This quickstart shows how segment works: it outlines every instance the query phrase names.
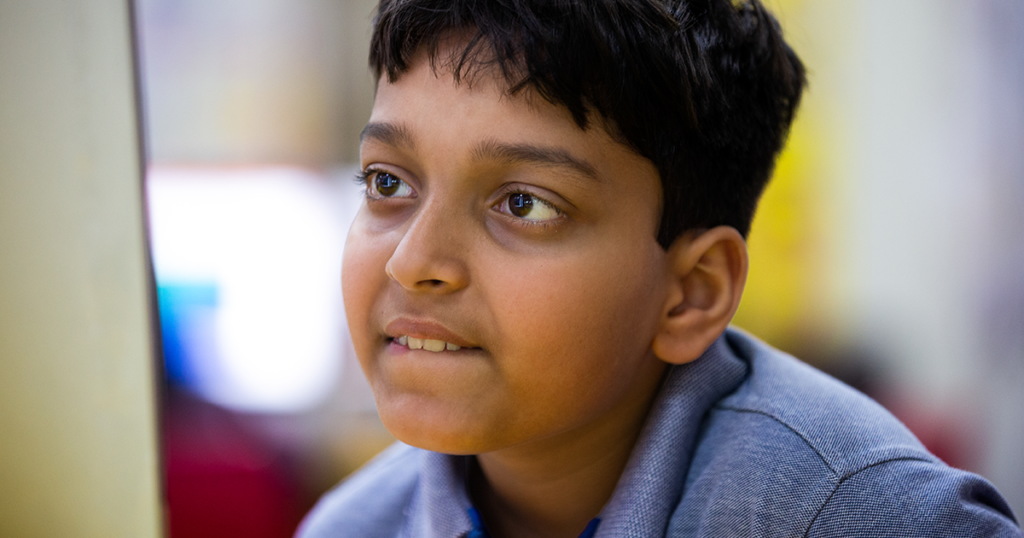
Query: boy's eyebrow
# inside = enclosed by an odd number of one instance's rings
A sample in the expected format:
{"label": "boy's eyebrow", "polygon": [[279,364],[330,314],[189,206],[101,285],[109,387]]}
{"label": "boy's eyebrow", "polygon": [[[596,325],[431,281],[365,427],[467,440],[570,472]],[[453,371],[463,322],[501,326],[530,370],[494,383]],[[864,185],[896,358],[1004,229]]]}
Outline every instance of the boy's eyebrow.
{"label": "boy's eyebrow", "polygon": [[[595,167],[587,161],[580,159],[563,149],[539,146],[530,144],[512,144],[490,139],[482,142],[475,147],[472,153],[474,158],[482,160],[495,160],[510,164],[525,163],[567,167],[591,179],[599,180],[600,178]],[[394,123],[368,123],[361,132],[360,143],[370,138],[378,140],[386,144],[396,147],[415,148],[414,139],[408,128],[403,124],[395,124]]]}
{"label": "boy's eyebrow", "polygon": [[411,149],[414,147],[414,139],[407,127],[403,124],[381,123],[368,123],[361,132],[360,137],[360,144],[368,138],[376,139],[382,142],[395,147],[403,147]]}
{"label": "boy's eyebrow", "polygon": [[600,178],[595,167],[586,161],[576,157],[564,149],[545,147],[528,144],[509,144],[500,142],[496,140],[485,140],[476,146],[472,153],[475,158],[483,160],[495,160],[510,164],[527,163],[557,166],[570,168],[594,180],[599,180]]}

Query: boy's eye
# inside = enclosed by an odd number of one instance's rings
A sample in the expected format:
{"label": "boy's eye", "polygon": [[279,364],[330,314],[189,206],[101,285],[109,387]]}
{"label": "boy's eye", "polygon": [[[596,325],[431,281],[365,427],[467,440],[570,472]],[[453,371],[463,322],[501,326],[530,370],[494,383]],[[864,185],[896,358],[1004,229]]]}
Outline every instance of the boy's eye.
{"label": "boy's eye", "polygon": [[367,187],[369,196],[376,198],[405,198],[413,196],[413,189],[405,182],[389,172],[378,171],[369,173],[369,179]]}
{"label": "boy's eye", "polygon": [[530,221],[539,222],[549,221],[558,218],[561,212],[551,204],[540,198],[527,193],[519,192],[515,192],[510,194],[499,203],[498,209],[500,212],[509,214],[515,217]]}

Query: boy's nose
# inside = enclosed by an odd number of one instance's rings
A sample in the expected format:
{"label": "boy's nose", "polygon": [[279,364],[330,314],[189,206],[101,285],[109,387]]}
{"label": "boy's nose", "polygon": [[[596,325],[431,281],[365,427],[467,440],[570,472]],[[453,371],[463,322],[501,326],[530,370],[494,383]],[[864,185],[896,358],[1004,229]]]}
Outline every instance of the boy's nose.
{"label": "boy's nose", "polygon": [[465,259],[464,234],[459,234],[459,229],[466,230],[451,215],[436,204],[428,204],[416,213],[385,267],[386,274],[407,290],[416,292],[449,293],[463,288],[468,284],[469,274]]}

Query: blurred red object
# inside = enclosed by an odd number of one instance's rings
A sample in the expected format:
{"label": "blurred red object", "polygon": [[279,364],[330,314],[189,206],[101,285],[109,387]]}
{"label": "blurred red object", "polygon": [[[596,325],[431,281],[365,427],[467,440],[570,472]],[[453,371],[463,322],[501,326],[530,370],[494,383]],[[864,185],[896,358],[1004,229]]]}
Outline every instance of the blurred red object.
{"label": "blurred red object", "polygon": [[285,538],[293,535],[307,507],[300,500],[300,492],[295,479],[274,449],[244,429],[232,413],[172,389],[164,411],[163,436],[169,534],[170,538]]}

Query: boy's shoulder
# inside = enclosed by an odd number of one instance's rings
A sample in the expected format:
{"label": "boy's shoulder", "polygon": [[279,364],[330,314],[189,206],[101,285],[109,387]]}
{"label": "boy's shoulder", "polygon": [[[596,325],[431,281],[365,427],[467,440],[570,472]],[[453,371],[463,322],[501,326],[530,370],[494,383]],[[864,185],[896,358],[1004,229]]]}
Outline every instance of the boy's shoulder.
{"label": "boy's shoulder", "polygon": [[872,399],[819,371],[740,332],[732,330],[725,336],[731,350],[749,366],[748,375],[735,391],[718,401],[707,414],[688,472],[682,500],[671,517],[668,535],[705,536],[735,535],[766,536],[866,536],[896,535],[1021,536],[1009,508],[992,486],[980,476],[949,467],[928,452],[907,428]]}
{"label": "boy's shoulder", "polygon": [[391,538],[399,536],[405,522],[405,513],[416,490],[421,471],[421,460],[426,452],[397,441],[321,498],[314,509],[305,519],[297,532],[297,536],[321,537],[336,536],[356,536],[368,538]]}
{"label": "boy's shoulder", "polygon": [[299,527],[296,536],[301,538],[356,537],[363,538],[462,537],[473,527],[467,509],[471,506],[464,487],[469,456],[454,456],[432,452],[396,442],[351,475],[321,498]]}
{"label": "boy's shoulder", "polygon": [[717,402],[711,411],[709,427],[757,426],[729,439],[737,440],[745,436],[758,436],[760,443],[771,444],[773,438],[813,452],[829,470],[837,474],[844,475],[891,459],[911,459],[939,463],[906,427],[888,411],[869,397],[826,374],[738,330],[732,329],[725,334],[730,349],[748,365],[748,373],[742,384],[731,394]]}

